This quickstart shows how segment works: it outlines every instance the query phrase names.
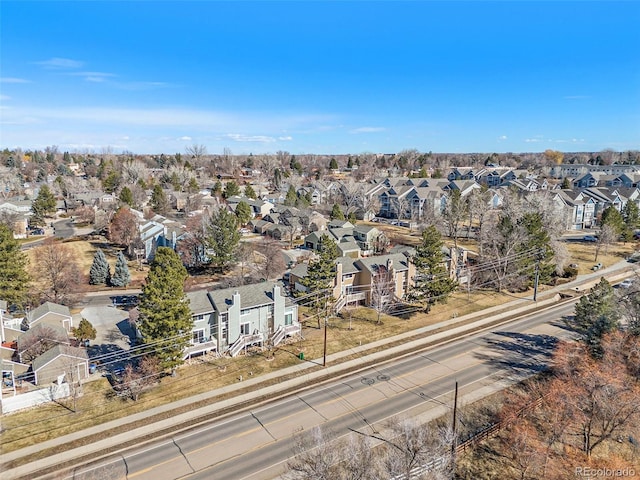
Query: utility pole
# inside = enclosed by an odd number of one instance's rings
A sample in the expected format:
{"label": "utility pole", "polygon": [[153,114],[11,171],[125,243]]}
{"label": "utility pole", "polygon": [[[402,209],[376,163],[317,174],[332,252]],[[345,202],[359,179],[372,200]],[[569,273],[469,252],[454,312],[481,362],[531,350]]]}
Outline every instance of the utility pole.
{"label": "utility pole", "polygon": [[327,293],[327,297],[325,299],[325,313],[324,326],[323,359],[323,367],[326,366],[327,346],[327,337],[328,315],[328,310],[329,298]]}
{"label": "utility pole", "polygon": [[457,436],[456,430],[457,416],[458,390],[458,383],[456,380],[455,384],[454,405],[453,409],[452,432],[451,458],[451,463],[453,476],[455,476],[455,466],[456,456],[457,440],[456,436]]}
{"label": "utility pole", "polygon": [[535,276],[534,285],[533,302],[537,301],[537,295],[539,279],[539,264],[540,260],[539,256],[536,257]]}

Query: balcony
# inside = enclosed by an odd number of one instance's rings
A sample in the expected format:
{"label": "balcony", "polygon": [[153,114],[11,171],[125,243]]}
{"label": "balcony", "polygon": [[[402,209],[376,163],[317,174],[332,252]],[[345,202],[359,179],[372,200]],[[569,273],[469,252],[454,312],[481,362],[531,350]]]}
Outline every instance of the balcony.
{"label": "balcony", "polygon": [[193,356],[200,354],[206,353],[210,351],[217,350],[217,340],[215,337],[211,337],[208,341],[204,341],[197,343],[191,344],[184,349],[183,356],[183,361]]}

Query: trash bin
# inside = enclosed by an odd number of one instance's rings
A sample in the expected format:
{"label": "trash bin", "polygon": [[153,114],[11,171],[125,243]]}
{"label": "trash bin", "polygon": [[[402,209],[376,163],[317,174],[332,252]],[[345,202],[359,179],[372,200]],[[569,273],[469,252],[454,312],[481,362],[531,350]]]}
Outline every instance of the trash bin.
{"label": "trash bin", "polygon": [[89,366],[89,372],[90,374],[94,374],[96,372],[97,366],[95,363],[91,363]]}
{"label": "trash bin", "polygon": [[298,356],[300,358],[298,359],[304,360],[304,352],[300,352]]}

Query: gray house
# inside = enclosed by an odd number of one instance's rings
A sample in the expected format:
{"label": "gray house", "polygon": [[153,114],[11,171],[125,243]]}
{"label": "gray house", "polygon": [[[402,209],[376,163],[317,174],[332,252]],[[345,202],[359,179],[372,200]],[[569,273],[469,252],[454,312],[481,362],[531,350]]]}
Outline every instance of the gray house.
{"label": "gray house", "polygon": [[297,306],[285,295],[283,286],[275,281],[262,283],[220,290],[191,292],[187,294],[190,301],[194,323],[191,345],[185,352],[185,358],[196,354],[214,350],[220,353],[228,352],[234,357],[244,348],[250,345],[263,345],[270,342],[275,347],[286,337],[298,334],[301,330],[298,318]]}

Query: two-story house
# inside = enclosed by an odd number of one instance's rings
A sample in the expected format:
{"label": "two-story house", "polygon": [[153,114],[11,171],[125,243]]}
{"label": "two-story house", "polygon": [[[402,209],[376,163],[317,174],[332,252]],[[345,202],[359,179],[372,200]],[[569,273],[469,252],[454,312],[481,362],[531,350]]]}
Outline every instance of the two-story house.
{"label": "two-story house", "polygon": [[265,282],[263,283],[218,290],[189,292],[188,296],[194,322],[191,344],[184,353],[186,357],[213,350],[219,353],[229,352],[231,356],[235,356],[244,348],[251,345],[264,345],[268,343],[274,346],[278,345],[283,339],[300,333],[301,329],[298,319],[297,305],[287,296],[283,286],[276,282]]}

